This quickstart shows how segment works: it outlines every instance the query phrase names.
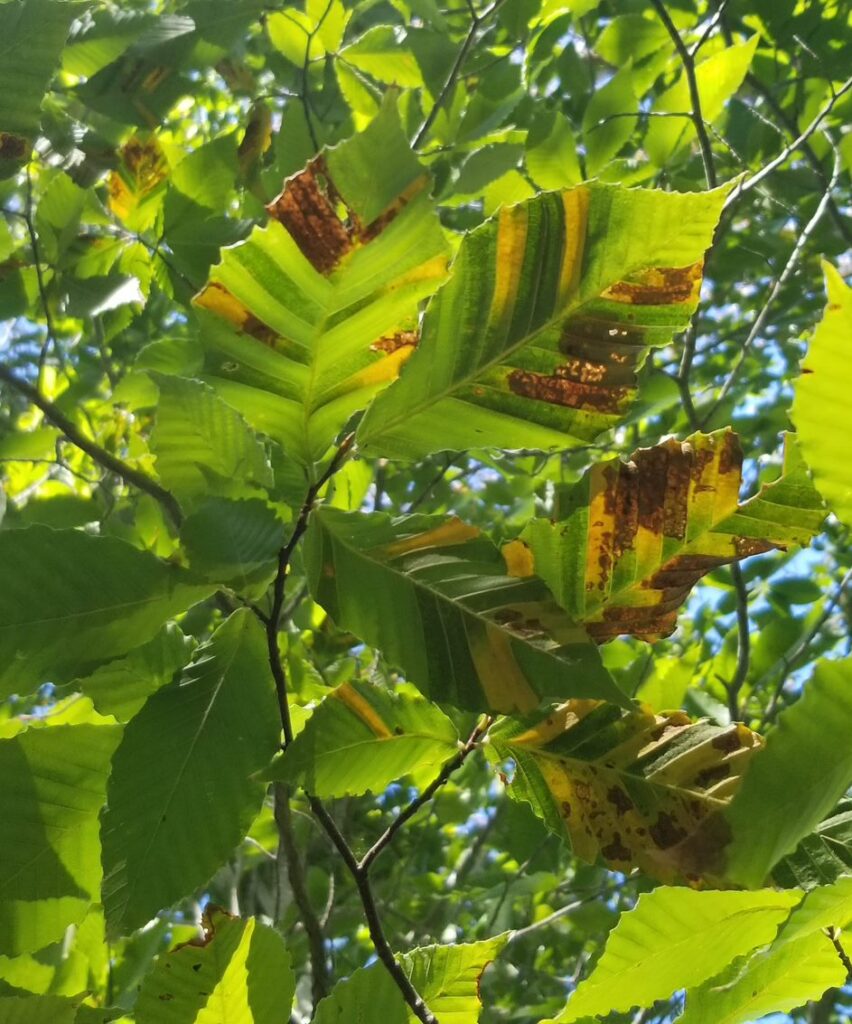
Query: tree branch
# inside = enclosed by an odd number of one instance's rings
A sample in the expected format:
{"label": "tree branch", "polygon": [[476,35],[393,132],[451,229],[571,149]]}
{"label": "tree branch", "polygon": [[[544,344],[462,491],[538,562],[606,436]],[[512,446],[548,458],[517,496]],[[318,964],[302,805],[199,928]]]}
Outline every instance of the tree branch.
{"label": "tree branch", "polygon": [[432,800],[437,791],[446,784],[452,775],[461,767],[476,748],[493,720],[487,716],[481,723],[477,724],[467,741],[453,758],[446,762],[439,774],[427,787],[404,808],[357,864],[359,872],[366,874],[376,859],[391,842],[399,830],[425,805]]}
{"label": "tree branch", "polygon": [[732,722],[739,720],[739,711],[738,700],[741,689],[748,675],[750,662],[750,630],[748,610],[748,594],[741,567],[735,562],[730,566],[737,598],[737,622],[738,638],[737,661],[733,677],[725,686],[728,708]]}
{"label": "tree branch", "polygon": [[[313,908],[307,889],[303,864],[295,840],[293,831],[289,789],[284,783],[275,783],[273,788],[274,796],[274,816],[279,838],[278,856],[279,878],[281,867],[284,860],[291,890],[304,926],[310,952],[312,973],[312,997],[314,1006],[329,993],[330,987],[328,965],[322,926]],[[281,908],[276,907],[278,918]]]}
{"label": "tree branch", "polygon": [[852,961],[840,941],[840,931],[837,927],[824,928],[824,932],[832,943],[842,964],[847,972],[847,982],[852,980]]}
{"label": "tree branch", "polygon": [[67,439],[91,457],[93,461],[106,470],[113,473],[125,482],[148,494],[162,506],[176,527],[180,527],[183,520],[183,514],[177,499],[154,479],[141,470],[133,468],[84,435],[74,423],[53,403],[44,397],[38,389],[12,372],[7,365],[0,363],[0,379],[25,397],[43,413],[46,420],[59,429]]}
{"label": "tree branch", "polygon": [[711,142],[705,126],[701,110],[701,102],[696,75],[694,54],[687,49],[662,0],[651,0],[653,6],[673,42],[681,61],[688,85],[692,110],[692,120],[698,138],[706,179],[710,188],[716,188],[717,180],[713,159]]}
{"label": "tree branch", "polygon": [[342,857],[355,882],[360,897],[372,942],[378,956],[400,991],[404,1000],[421,1024],[439,1024],[416,990],[395,957],[384,933],[367,871],[362,870],[352,850],[332,817],[318,798],[309,796],[309,801],[314,813]]}

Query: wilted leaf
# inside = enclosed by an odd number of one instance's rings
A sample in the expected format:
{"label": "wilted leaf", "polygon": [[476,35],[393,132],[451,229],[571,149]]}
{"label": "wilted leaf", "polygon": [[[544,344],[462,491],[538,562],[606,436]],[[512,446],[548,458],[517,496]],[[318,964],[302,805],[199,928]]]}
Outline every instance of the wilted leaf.
{"label": "wilted leaf", "polygon": [[109,205],[112,213],[130,229],[140,231],[151,228],[159,215],[165,195],[168,167],[165,156],[155,136],[131,138],[120,150],[118,167],[110,173],[108,181]]}
{"label": "wilted leaf", "polygon": [[286,182],[284,190],[270,205],[271,223],[254,231],[247,241],[225,250],[195,304],[218,315],[204,318],[202,335],[207,351],[205,375],[227,402],[242,412],[250,423],[282,443],[290,456],[307,463],[320,459],[348,418],[394,378],[413,350],[418,303],[444,281],[448,251],[429,194],[430,178],[409,149],[392,103],[387,104],[365,132],[326,152]]}
{"label": "wilted leaf", "polygon": [[602,698],[625,705],[627,700],[602,666],[593,643],[561,611],[540,578],[511,579],[496,547],[475,527],[442,517],[412,516],[394,520],[383,514],[345,513],[325,506],[315,513],[306,539],[305,560],[311,592],[338,625],[377,647],[430,699],[473,710],[529,711],[546,698],[581,696]]}
{"label": "wilted leaf", "polygon": [[760,737],[742,725],[719,727],[704,721],[694,721],[681,711],[656,714],[648,707],[631,713],[598,701],[571,700],[543,717],[505,721],[490,731],[490,743],[498,760],[512,759],[516,767],[510,791],[515,798],[527,801],[552,830],[568,838],[575,855],[592,863],[600,855],[610,868],[626,873],[637,867],[658,880],[699,882],[704,871],[717,867],[727,832],[719,826],[718,817],[740,785],[752,754],[760,747]]}
{"label": "wilted leaf", "polygon": [[628,632],[650,641],[670,634],[675,628],[678,610],[695,583],[712,569],[776,547],[805,543],[820,529],[824,516],[822,505],[792,447],[788,445],[785,474],[743,504],[738,504],[743,456],[736,436],[729,428],[708,435],[694,434],[684,442],[671,439],[653,448],[636,450],[629,461],[615,460],[594,466],[579,484],[560,493],[554,521],[533,519],[505,554],[517,562],[519,547],[529,548],[528,570],[544,578],[565,610],[600,642]]}
{"label": "wilted leaf", "polygon": [[675,332],[686,327],[698,301],[703,262],[727,189],[700,194],[677,194],[588,183],[562,193],[546,193],[515,206],[502,207],[498,215],[464,237],[452,267],[451,278],[426,309],[420,345],[397,383],[375,399],[359,427],[359,444],[374,454],[414,459],[431,452],[472,448],[539,449],[569,448],[588,441],[619,422],[636,395],[638,370],[651,347],[668,344]]}

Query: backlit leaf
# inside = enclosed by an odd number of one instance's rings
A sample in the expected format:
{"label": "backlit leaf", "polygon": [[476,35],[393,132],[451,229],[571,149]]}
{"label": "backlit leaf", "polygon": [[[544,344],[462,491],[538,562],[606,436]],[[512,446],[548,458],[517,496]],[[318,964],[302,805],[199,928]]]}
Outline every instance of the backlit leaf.
{"label": "backlit leaf", "polygon": [[801,839],[809,834],[833,808],[852,782],[852,678],[852,658],[838,661],[820,660],[800,698],[779,716],[778,724],[768,734],[764,750],[754,758],[740,791],[725,814],[733,835],[726,872],[733,881],[748,886],[761,886],[778,860],[794,850]]}
{"label": "backlit leaf", "polygon": [[516,799],[526,800],[553,831],[569,839],[575,855],[592,863],[600,855],[611,869],[626,873],[637,867],[649,876],[665,881],[699,881],[706,868],[716,865],[725,833],[714,830],[714,822],[739,787],[752,754],[760,747],[760,737],[740,724],[722,727],[691,719],[681,711],[656,714],[647,707],[631,713],[597,701],[572,700],[543,716],[520,720],[507,719],[491,730],[489,737],[497,761],[513,760],[516,770],[510,791]]}
{"label": "backlit leaf", "polygon": [[837,428],[848,413],[848,398],[852,384],[852,373],[849,368],[849,339],[852,334],[852,292],[834,266],[823,263],[828,301],[823,318],[811,339],[800,377],[795,384],[795,397],[791,415],[797,429],[797,436],[804,456],[813,473],[816,484],[831,510],[847,525],[852,525],[852,466]]}
{"label": "backlit leaf", "polygon": [[305,559],[312,594],[341,628],[347,628],[378,649],[432,700],[474,710],[529,711],[543,699],[573,696],[604,698],[625,705],[626,700],[600,662],[595,646],[560,610],[540,578],[511,579],[497,549],[477,528],[443,517],[412,516],[394,520],[383,514],[346,513],[329,507],[316,511],[306,540]]}
{"label": "backlit leaf", "polygon": [[204,915],[204,938],[181,945],[160,958],[153,971],[147,975],[139,993],[135,1017],[137,1024],[279,1024],[289,1018],[295,987],[295,981],[289,955],[279,934],[251,917],[244,919],[234,918],[217,908]]}
{"label": "backlit leaf", "polygon": [[594,183],[560,193],[546,193],[515,206],[502,207],[498,215],[464,237],[448,282],[427,307],[419,346],[396,383],[373,401],[358,430],[361,447],[391,458],[418,458],[429,452],[488,447],[554,449],[584,444],[620,421],[637,392],[636,372],[652,346],[668,344],[675,332],[686,327],[698,300],[703,262],[727,189],[700,194],[663,193]]}
{"label": "backlit leaf", "polygon": [[595,465],[580,483],[559,493],[555,520],[533,519],[507,551],[526,544],[530,553],[528,570],[543,577],[564,609],[598,641],[629,632],[651,642],[674,631],[678,610],[696,582],[712,569],[773,548],[805,543],[820,529],[825,513],[793,447],[788,447],[785,474],[743,504],[738,504],[742,456],[737,436],[728,428],[708,435],[694,434],[683,443],[671,438],[656,447],[636,450],[627,462],[618,459]]}
{"label": "backlit leaf", "polygon": [[269,777],[287,781],[323,798],[359,795],[370,790],[378,794],[392,781],[415,771],[428,781],[457,750],[458,734],[450,720],[432,703],[406,692],[393,692],[366,682],[355,681],[338,686],[314,711],[303,729],[268,773]]}
{"label": "backlit leaf", "polygon": [[640,896],[635,908],[622,914],[616,928],[610,933],[603,953],[589,977],[579,985],[564,1011],[554,1019],[559,1024],[569,1024],[588,1015],[604,1015],[614,1010],[626,1011],[636,1006],[650,1006],[655,1000],[668,998],[677,989],[696,985],[715,975],[735,959],[770,941],[801,897],[801,893],[761,890],[754,892],[697,891],[681,888],[661,887]]}
{"label": "backlit leaf", "polygon": [[266,227],[255,229],[247,241],[225,250],[195,304],[219,316],[204,319],[203,341],[207,350],[205,377],[251,424],[281,442],[290,456],[307,463],[320,459],[347,419],[394,379],[413,350],[418,302],[433,292],[446,276],[447,249],[429,194],[430,179],[409,149],[392,103],[388,102],[365,132],[326,152],[286,182],[284,190],[270,205],[271,220]]}

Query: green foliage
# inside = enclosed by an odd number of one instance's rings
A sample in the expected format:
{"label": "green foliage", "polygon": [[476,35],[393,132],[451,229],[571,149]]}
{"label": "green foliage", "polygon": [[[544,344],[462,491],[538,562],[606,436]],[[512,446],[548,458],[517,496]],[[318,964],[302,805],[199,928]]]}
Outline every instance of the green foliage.
{"label": "green foliage", "polygon": [[530,1024],[547,1021],[741,1024],[775,1012],[795,1024],[840,1024],[849,1017],[852,891],[850,624],[849,321],[851,28],[844,3],[564,0],[305,0],[276,6],[259,0],[0,0],[0,688],[0,1024]]}

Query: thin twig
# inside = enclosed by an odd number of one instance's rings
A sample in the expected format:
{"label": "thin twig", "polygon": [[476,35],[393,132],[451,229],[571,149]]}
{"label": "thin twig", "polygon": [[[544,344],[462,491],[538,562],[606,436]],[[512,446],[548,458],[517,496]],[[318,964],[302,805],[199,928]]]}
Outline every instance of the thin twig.
{"label": "thin twig", "polygon": [[453,774],[462,766],[470,755],[477,747],[482,737],[492,722],[491,717],[487,717],[476,726],[468,739],[453,758],[446,762],[439,774],[425,789],[404,808],[358,863],[358,871],[367,873],[376,859],[391,842],[397,833],[416,813],[432,799],[439,789],[445,785]]}
{"label": "thin twig", "polygon": [[847,972],[847,981],[852,980],[852,961],[840,941],[840,931],[837,927],[824,928],[824,932],[832,943],[842,964]]}
{"label": "thin twig", "polygon": [[750,628],[748,610],[748,594],[742,570],[738,562],[733,562],[730,567],[737,599],[737,606],[736,610],[738,639],[737,660],[733,678],[725,686],[728,708],[732,722],[739,720],[739,707],[738,702],[739,694],[748,675],[750,662]]}
{"label": "thin twig", "polygon": [[842,159],[840,153],[836,150],[834,171],[813,215],[801,232],[783,270],[774,283],[743,344],[737,359],[719,393],[702,420],[702,427],[708,423],[731,389],[744,363],[752,344],[760,334],[765,324],[772,306],[779,293],[795,271],[806,245],[822,218],[842,170]]}
{"label": "thin twig", "polygon": [[130,466],[84,435],[77,426],[35,387],[13,373],[9,367],[0,362],[0,379],[25,397],[42,412],[47,420],[61,431],[67,439],[91,457],[98,465],[122,479],[126,484],[134,486],[149,495],[162,505],[176,527],[180,527],[183,519],[182,511],[176,498],[155,480],[144,472]]}
{"label": "thin twig", "polygon": [[[293,831],[289,789],[284,783],[275,783],[273,788],[274,796],[274,816],[279,838],[278,858],[279,876],[283,860],[294,900],[298,908],[308,941],[310,951],[312,974],[312,995],[314,1006],[328,994],[330,987],[328,965],[322,926],[313,908],[307,889],[304,869]],[[276,906],[276,917],[280,918],[280,906]]]}
{"label": "thin twig", "polygon": [[750,190],[782,164],[797,150],[801,148],[819,129],[823,121],[830,113],[840,98],[852,88],[852,78],[849,78],[836,92],[801,134],[788,145],[785,149],[751,177],[742,181],[731,193],[726,200],[725,208],[733,204],[744,193]]}
{"label": "thin twig", "polygon": [[[590,898],[587,897],[573,902],[553,912],[547,916],[511,933],[508,941],[513,942],[534,932],[550,925],[574,912],[588,902]],[[599,898],[596,896],[591,898]]]}
{"label": "thin twig", "polygon": [[827,601],[822,613],[809,631],[799,642],[791,653],[782,656],[783,666],[783,672],[765,713],[763,721],[764,726],[772,721],[777,713],[783,691],[792,669],[798,659],[809,650],[810,646],[825,624],[834,612],[841,599],[846,588],[852,580],[852,568],[844,574],[833,594]]}
{"label": "thin twig", "polygon": [[39,295],[46,326],[46,336],[45,341],[41,348],[38,361],[38,378],[39,388],[44,384],[44,372],[47,358],[51,345],[59,357],[60,351],[54,327],[42,270],[39,242],[33,219],[32,178],[29,165],[26,167],[26,203],[23,218],[26,226],[32,249]]}
{"label": "thin twig", "polygon": [[318,798],[309,796],[309,801],[314,813],[334,844],[354,879],[364,911],[372,943],[378,956],[400,991],[405,1001],[421,1024],[439,1024],[428,1008],[396,959],[384,933],[369,878],[368,873],[360,869],[358,861],[334,820]]}
{"label": "thin twig", "polygon": [[717,179],[713,161],[711,141],[707,132],[701,110],[701,100],[696,76],[694,54],[687,49],[662,0],[650,0],[669,35],[676,49],[681,61],[688,85],[692,110],[692,120],[698,138],[705,174],[709,187],[716,188]]}

